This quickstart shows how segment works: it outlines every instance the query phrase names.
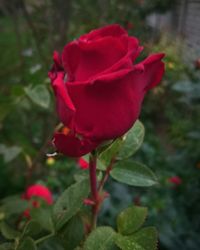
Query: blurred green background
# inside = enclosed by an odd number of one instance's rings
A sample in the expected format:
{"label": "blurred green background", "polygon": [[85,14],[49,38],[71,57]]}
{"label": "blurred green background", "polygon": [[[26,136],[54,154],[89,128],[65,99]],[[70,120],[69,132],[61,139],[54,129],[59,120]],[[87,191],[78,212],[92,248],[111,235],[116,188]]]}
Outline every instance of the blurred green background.
{"label": "blurred green background", "polygon": [[[159,249],[164,250],[198,250],[200,245],[199,235],[200,231],[200,133],[199,129],[200,115],[200,62],[196,61],[200,55],[194,51],[194,47],[192,43],[187,44],[185,24],[186,16],[185,7],[185,1],[155,0],[151,1],[139,0],[96,0],[15,0],[9,1],[3,0],[0,4],[0,157],[0,198],[23,192],[26,186],[35,182],[43,183],[50,187],[55,196],[73,182],[73,173],[79,170],[76,161],[59,155],[53,160],[47,159],[46,153],[54,152],[50,142],[55,128],[58,122],[55,112],[53,95],[47,73],[52,63],[52,52],[56,50],[60,51],[67,42],[90,30],[106,24],[119,23],[132,35],[137,36],[145,47],[140,59],[144,58],[149,52],[165,52],[166,74],[161,84],[147,95],[140,118],[147,130],[142,148],[134,157],[149,166],[157,175],[159,179],[159,185],[150,189],[134,188],[127,187],[110,180],[106,187],[111,194],[110,198],[106,200],[100,218],[99,224],[113,224],[117,213],[132,203],[149,207],[149,217],[147,224],[156,225],[159,231]],[[171,177],[177,177],[175,182]],[[196,36],[200,38],[200,31]],[[188,51],[191,56],[187,58]]]}

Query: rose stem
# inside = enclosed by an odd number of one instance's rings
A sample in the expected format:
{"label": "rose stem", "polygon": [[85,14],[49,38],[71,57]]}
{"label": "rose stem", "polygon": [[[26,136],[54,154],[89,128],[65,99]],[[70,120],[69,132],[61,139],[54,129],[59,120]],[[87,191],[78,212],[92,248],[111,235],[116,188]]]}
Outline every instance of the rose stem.
{"label": "rose stem", "polygon": [[90,181],[90,186],[91,190],[92,200],[94,201],[94,205],[92,207],[92,217],[91,230],[96,228],[97,219],[99,203],[97,185],[96,167],[97,158],[96,155],[91,153],[89,163]]}

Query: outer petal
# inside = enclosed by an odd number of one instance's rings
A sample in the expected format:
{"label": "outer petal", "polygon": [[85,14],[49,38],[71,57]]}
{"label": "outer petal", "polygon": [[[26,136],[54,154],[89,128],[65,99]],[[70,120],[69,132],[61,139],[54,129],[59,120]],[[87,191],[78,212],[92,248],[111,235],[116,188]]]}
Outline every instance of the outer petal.
{"label": "outer petal", "polygon": [[161,60],[165,55],[164,53],[160,53],[156,54],[153,54],[149,56],[142,62],[144,66],[146,71],[148,72],[149,82],[146,88],[146,90],[148,90],[154,87],[158,84],[159,84],[162,78],[165,69],[164,64]]}
{"label": "outer petal", "polygon": [[67,73],[68,82],[69,81],[74,81],[75,79],[75,75],[76,71],[78,68],[79,63],[80,59],[80,49],[77,41],[75,41],[68,43],[64,48],[64,49],[62,53],[62,63],[64,68]]}
{"label": "outer petal", "polygon": [[62,59],[63,65],[69,77],[69,81],[82,81],[87,80],[96,75],[109,68],[127,54],[127,50],[128,42],[128,37],[124,37],[122,36],[118,38],[109,36],[108,37],[102,38],[95,41],[89,42],[79,41],[73,42],[65,46],[62,55]]}
{"label": "outer petal", "polygon": [[48,73],[48,75],[52,83],[55,79],[56,79],[57,75],[58,72],[63,71],[63,69],[60,56],[58,52],[56,51],[54,51],[53,56],[54,63],[51,69]]}
{"label": "outer petal", "polygon": [[[68,73],[68,81],[86,81],[90,80],[92,81],[102,75],[106,74],[110,72],[114,72],[123,69],[132,68],[133,63],[143,48],[139,46],[139,42],[137,38],[133,37],[122,36],[120,39],[113,39],[111,36],[106,39],[100,39],[94,43],[85,43],[73,42],[65,46],[62,56],[63,64],[65,69]],[[118,51],[118,53],[115,52]]]}
{"label": "outer petal", "polygon": [[132,68],[133,64],[133,63],[143,49],[143,47],[139,46],[139,42],[137,38],[133,37],[128,37],[128,41],[127,52],[124,57],[123,57],[118,61],[111,67],[101,73],[101,75],[107,74],[109,73],[113,73],[120,70],[124,69],[128,69]]}
{"label": "outer petal", "polygon": [[56,77],[55,80],[52,81],[52,86],[56,97],[56,101],[57,109],[59,116],[64,125],[70,127],[68,128],[72,128],[73,119],[75,112],[75,108],[72,102],[65,86],[64,79],[64,72],[58,72]]}
{"label": "outer petal", "polygon": [[123,72],[125,75],[122,74],[119,78],[119,71],[117,77],[112,79],[108,76],[102,80],[97,81],[92,85],[84,85],[86,84],[78,85],[68,85],[69,92],[71,97],[77,108],[75,119],[75,128],[78,133],[83,134],[93,139],[102,140],[112,139],[120,136],[124,134],[132,125],[137,118],[139,114],[141,99],[136,96],[136,92],[134,91],[133,82],[134,77],[132,73]]}
{"label": "outer petal", "polygon": [[137,65],[131,70],[123,70],[116,73],[108,74],[97,80],[92,84],[67,84],[67,87],[72,100],[77,108],[74,120],[75,124],[75,128],[77,132],[95,140],[106,140],[118,137],[128,131],[138,117],[140,112],[142,101],[146,90],[159,83],[164,71],[164,66],[161,60],[164,54],[157,54],[149,57],[143,62]]}
{"label": "outer petal", "polygon": [[103,37],[107,36],[120,37],[122,35],[128,35],[126,30],[124,28],[117,24],[111,24],[113,25],[108,25],[103,27],[103,28],[96,29],[92,31],[87,34],[81,36],[80,39],[80,40],[89,41],[96,40]]}
{"label": "outer petal", "polygon": [[73,157],[79,157],[84,155],[90,152],[96,148],[100,143],[101,142],[95,142],[88,139],[84,138],[81,139],[70,134],[66,135],[62,133],[55,133],[53,142],[55,145],[58,151],[68,156]]}

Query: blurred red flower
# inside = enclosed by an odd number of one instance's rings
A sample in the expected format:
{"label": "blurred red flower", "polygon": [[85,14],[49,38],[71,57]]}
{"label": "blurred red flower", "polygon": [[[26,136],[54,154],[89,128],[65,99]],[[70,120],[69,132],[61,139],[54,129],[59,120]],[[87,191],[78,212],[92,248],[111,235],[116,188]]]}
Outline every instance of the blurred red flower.
{"label": "blurred red flower", "polygon": [[89,163],[82,157],[81,156],[78,160],[78,164],[80,168],[86,170],[84,169],[88,169],[89,165]]}
{"label": "blurred red flower", "polygon": [[194,62],[195,66],[196,69],[200,69],[200,58],[199,58]]}
{"label": "blurred red flower", "polygon": [[178,176],[173,176],[169,178],[168,177],[168,181],[173,184],[177,186],[181,184],[182,183],[182,179]]}
{"label": "blurred red flower", "polygon": [[39,199],[38,201],[37,198],[41,198],[45,203],[49,205],[53,204],[53,199],[51,191],[46,187],[42,185],[38,184],[34,184],[34,185],[29,186],[26,190],[24,194],[22,194],[22,199],[29,201],[29,200],[33,201],[31,203],[32,207],[25,210],[23,214],[25,217],[30,218],[30,212],[31,208],[36,208],[40,207],[41,203],[40,205]]}

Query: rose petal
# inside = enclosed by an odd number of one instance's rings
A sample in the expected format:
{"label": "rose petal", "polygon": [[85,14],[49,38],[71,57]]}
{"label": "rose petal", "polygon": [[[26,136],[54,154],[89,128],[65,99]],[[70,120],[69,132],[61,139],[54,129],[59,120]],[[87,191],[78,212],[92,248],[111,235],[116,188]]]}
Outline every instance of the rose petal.
{"label": "rose petal", "polygon": [[71,134],[65,135],[61,133],[55,133],[53,142],[55,146],[59,152],[71,157],[79,157],[84,155],[90,152],[96,148],[99,144],[99,142],[94,142],[88,139],[84,138],[81,139]]}
{"label": "rose petal", "polygon": [[65,46],[62,55],[62,63],[64,68],[67,73],[68,81],[74,81],[75,79],[75,74],[79,64],[80,58],[80,49],[77,41],[73,41]]}
{"label": "rose petal", "polygon": [[85,42],[81,41],[77,42],[78,41],[68,44],[64,49],[62,55],[62,59],[63,65],[67,73],[68,73],[69,81],[82,81],[87,80],[105,70],[109,68],[114,64],[119,61],[122,57],[126,55],[127,50],[128,40],[123,37],[117,38],[109,36],[103,39],[99,39],[93,42]]}
{"label": "rose petal", "polygon": [[72,128],[73,117],[74,117],[75,112],[75,108],[69,96],[63,79],[64,78],[64,74],[63,72],[59,72],[58,71],[56,79],[52,81],[52,85],[56,98],[56,104],[58,113],[60,118],[64,125],[70,128]]}
{"label": "rose petal", "polygon": [[149,56],[142,62],[144,66],[146,71],[148,71],[148,76],[149,80],[148,84],[146,88],[146,90],[148,90],[154,87],[158,84],[159,84],[161,80],[164,73],[165,67],[164,68],[164,63],[161,61],[162,59],[165,55],[164,53],[156,53],[158,54],[153,54]]}
{"label": "rose petal", "polygon": [[133,63],[143,49],[143,47],[139,46],[139,42],[137,38],[133,37],[128,37],[128,41],[127,52],[125,56],[123,57],[113,65],[109,68],[101,73],[101,75],[106,74],[110,73],[109,72],[113,73],[122,69],[127,69],[132,68],[133,64]]}
{"label": "rose petal", "polygon": [[78,39],[86,41],[96,40],[103,37],[107,36],[120,37],[122,35],[127,35],[127,31],[120,26],[121,25],[115,24],[111,24],[113,25],[108,25],[103,27],[103,28],[96,29],[92,31],[87,34],[83,35]]}
{"label": "rose petal", "polygon": [[51,69],[48,73],[48,75],[50,79],[52,82],[56,79],[57,75],[57,74],[59,71],[63,71],[63,69],[61,59],[59,53],[56,51],[54,51],[53,56],[54,63]]}
{"label": "rose petal", "polygon": [[[75,118],[74,117],[75,128],[77,132],[85,135],[94,139],[106,140],[112,139],[118,137],[122,135],[132,126],[133,122],[137,119],[139,113],[140,99],[137,101],[135,95],[138,93],[134,91],[133,82],[134,76],[129,73],[119,78],[118,77],[111,79],[109,74],[107,79],[97,81],[92,85],[72,85],[68,86],[69,92],[71,97],[77,108]],[[105,82],[107,84],[105,87]]]}
{"label": "rose petal", "polygon": [[65,73],[64,74],[61,58],[58,52],[56,51],[55,50],[53,56],[54,64],[52,68],[49,72],[48,75],[51,80],[51,82],[56,98],[56,100],[57,110],[61,120],[65,125],[71,128],[71,124],[72,122],[75,109],[68,94],[66,90],[64,81]]}
{"label": "rose petal", "polygon": [[95,140],[109,140],[120,136],[127,132],[139,116],[142,101],[146,90],[159,83],[164,71],[164,64],[160,61],[164,54],[157,54],[149,57],[141,63],[131,69],[118,71],[117,73],[108,74],[103,76],[91,84],[67,84],[67,87],[72,100],[76,108],[76,112],[74,119],[75,128],[77,132]]}

